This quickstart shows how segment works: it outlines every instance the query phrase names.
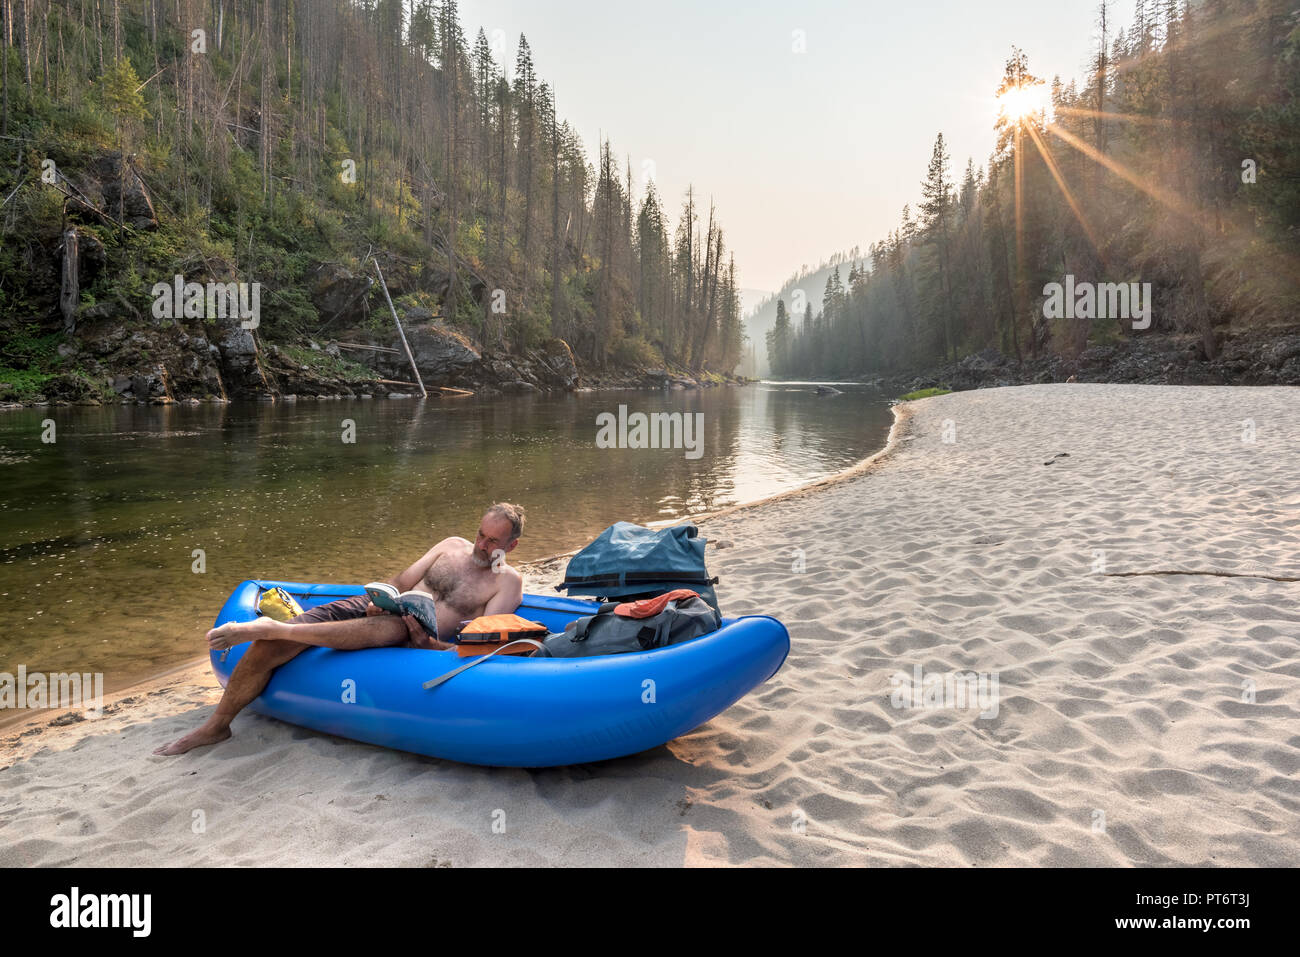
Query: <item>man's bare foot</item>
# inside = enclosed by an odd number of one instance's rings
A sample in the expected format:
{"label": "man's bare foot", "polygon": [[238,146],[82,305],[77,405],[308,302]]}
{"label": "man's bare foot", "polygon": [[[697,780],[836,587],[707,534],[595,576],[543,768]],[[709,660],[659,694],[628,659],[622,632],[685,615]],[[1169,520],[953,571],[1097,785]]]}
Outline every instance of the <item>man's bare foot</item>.
{"label": "man's bare foot", "polygon": [[197,747],[218,743],[232,737],[228,725],[217,729],[209,729],[206,725],[170,743],[156,749],[152,752],[157,755],[179,755]]}
{"label": "man's bare foot", "polygon": [[206,635],[211,650],[223,650],[248,641],[273,638],[276,627],[282,624],[269,619],[263,618],[254,621],[244,622],[230,622],[209,630]]}

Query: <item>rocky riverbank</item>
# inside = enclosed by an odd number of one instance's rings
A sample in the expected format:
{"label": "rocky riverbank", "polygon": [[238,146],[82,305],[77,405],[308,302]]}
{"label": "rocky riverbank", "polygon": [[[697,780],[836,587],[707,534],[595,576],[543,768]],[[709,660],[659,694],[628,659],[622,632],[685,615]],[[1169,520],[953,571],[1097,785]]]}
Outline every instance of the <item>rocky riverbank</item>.
{"label": "rocky riverbank", "polygon": [[1300,385],[1300,324],[1250,330],[1224,336],[1217,357],[1207,358],[1199,336],[1142,336],[1087,348],[1076,358],[1054,355],[1020,361],[992,349],[973,354],[944,367],[862,378],[886,394],[901,395],[929,388],[947,388],[955,391],[1033,384],[1079,382],[1167,385]]}
{"label": "rocky riverbank", "polygon": [[[157,319],[133,313],[124,317],[124,303],[115,310],[86,316],[74,333],[64,337],[43,366],[57,371],[20,381],[0,381],[0,409],[44,404],[189,403],[254,398],[404,397],[419,394],[408,357],[394,329],[380,331],[371,326],[352,326],[296,344],[267,342],[234,319],[206,320]],[[534,349],[515,354],[476,347],[465,335],[434,320],[425,309],[408,308],[402,318],[405,335],[423,383],[431,395],[550,393],[603,388],[701,388],[743,380],[711,374],[699,376],[663,369],[585,369],[564,340],[552,337]]]}

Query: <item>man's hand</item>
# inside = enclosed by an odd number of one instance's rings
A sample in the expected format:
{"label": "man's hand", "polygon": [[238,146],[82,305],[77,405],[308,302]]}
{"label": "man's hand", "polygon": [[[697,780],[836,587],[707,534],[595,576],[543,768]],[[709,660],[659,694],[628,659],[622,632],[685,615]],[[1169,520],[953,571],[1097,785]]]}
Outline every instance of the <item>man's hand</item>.
{"label": "man's hand", "polygon": [[444,642],[436,636],[431,636],[426,633],[423,638],[419,639],[412,637],[408,643],[411,647],[420,648],[428,650],[451,650],[455,648],[455,644]]}
{"label": "man's hand", "polygon": [[372,601],[367,606],[365,612],[366,616],[368,617],[387,614],[389,613],[375,605]]}

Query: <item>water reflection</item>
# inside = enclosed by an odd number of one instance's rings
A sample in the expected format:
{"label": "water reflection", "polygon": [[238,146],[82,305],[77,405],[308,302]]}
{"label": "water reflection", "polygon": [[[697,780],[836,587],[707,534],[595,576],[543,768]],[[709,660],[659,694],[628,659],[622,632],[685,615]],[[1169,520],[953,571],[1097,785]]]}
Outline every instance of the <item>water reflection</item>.
{"label": "water reflection", "polygon": [[[811,387],[783,383],[693,392],[609,392],[480,400],[280,402],[220,406],[64,408],[8,412],[0,425],[0,671],[103,671],[110,690],[195,657],[201,635],[236,582],[248,577],[359,582],[392,576],[444,535],[472,536],[484,506],[498,499],[516,502],[528,509],[527,531],[512,559],[523,561],[580,546],[613,521],[665,521],[765,496],[837,472],[882,446],[892,417],[878,395],[847,384],[842,395],[816,397]],[[684,449],[604,449],[596,447],[597,415],[617,412],[621,403],[631,412],[703,413],[703,455],[688,459]],[[57,442],[41,443],[42,420],[55,420]],[[198,551],[206,570],[195,573]]]}

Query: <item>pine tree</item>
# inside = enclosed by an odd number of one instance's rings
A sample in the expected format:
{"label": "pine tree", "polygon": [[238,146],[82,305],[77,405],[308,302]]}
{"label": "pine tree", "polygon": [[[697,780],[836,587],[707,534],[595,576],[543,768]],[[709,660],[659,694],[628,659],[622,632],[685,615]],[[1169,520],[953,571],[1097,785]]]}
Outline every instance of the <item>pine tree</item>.
{"label": "pine tree", "polygon": [[521,251],[525,260],[530,256],[536,119],[536,80],[530,48],[525,36],[521,33],[516,59],[514,98],[517,110],[517,121],[519,134],[517,188],[523,193],[524,199]]}

